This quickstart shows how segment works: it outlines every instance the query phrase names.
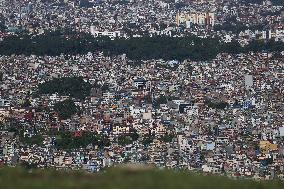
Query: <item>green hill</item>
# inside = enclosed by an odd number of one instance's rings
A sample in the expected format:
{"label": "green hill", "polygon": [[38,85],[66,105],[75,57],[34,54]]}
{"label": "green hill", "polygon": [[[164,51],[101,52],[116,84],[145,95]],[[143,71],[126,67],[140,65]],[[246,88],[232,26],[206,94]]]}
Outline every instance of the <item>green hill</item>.
{"label": "green hill", "polygon": [[76,189],[94,189],[98,188],[109,189],[184,189],[259,189],[277,189],[284,188],[284,183],[279,181],[263,181],[259,182],[248,180],[234,180],[227,178],[216,176],[203,176],[193,173],[180,171],[178,172],[166,170],[142,169],[119,168],[109,169],[104,172],[95,174],[87,173],[76,171],[69,172],[48,170],[35,170],[31,172],[20,168],[2,168],[0,171],[0,188],[7,189],[65,189],[69,188]]}

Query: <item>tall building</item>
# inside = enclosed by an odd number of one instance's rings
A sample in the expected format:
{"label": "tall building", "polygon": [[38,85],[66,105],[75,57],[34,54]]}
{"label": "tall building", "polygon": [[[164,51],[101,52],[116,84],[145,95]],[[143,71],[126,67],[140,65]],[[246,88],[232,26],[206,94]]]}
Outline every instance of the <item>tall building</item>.
{"label": "tall building", "polygon": [[253,76],[251,75],[245,75],[245,86],[246,90],[248,90],[252,88],[253,86]]}
{"label": "tall building", "polygon": [[215,14],[212,12],[178,12],[176,17],[176,21],[177,25],[186,24],[186,27],[190,28],[193,24],[196,24],[202,26],[214,26],[215,22]]}

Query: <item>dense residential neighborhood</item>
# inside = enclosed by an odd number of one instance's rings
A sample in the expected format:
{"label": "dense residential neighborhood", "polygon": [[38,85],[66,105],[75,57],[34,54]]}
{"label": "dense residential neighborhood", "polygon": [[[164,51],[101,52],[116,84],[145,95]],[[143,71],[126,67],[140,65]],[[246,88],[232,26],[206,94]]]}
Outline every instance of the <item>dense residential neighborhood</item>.
{"label": "dense residential neighborhood", "polygon": [[[233,176],[266,177],[283,176],[283,139],[284,135],[283,116],[283,59],[276,58],[270,53],[257,53],[233,55],[221,54],[214,60],[206,62],[195,62],[189,61],[179,62],[156,60],[145,61],[142,65],[136,65],[124,55],[115,57],[105,57],[101,53],[95,54],[90,53],[84,56],[54,57],[16,56],[12,57],[3,56],[0,59],[2,72],[1,95],[1,162],[10,165],[27,162],[40,167],[73,168],[81,168],[93,171],[97,171],[107,166],[124,162],[140,162],[154,164],[160,167],[167,167],[181,169],[200,170],[210,173],[224,173]],[[77,77],[92,86],[85,98],[75,98],[71,95],[54,93],[50,94],[42,94],[39,90],[44,83],[59,78],[68,78]],[[64,102],[69,99],[81,112],[72,112],[69,104],[66,108],[72,113],[64,112],[67,116],[61,118],[60,113],[67,110],[56,111],[55,107],[60,102]],[[62,139],[67,140],[65,145]],[[74,90],[80,90],[79,86]]]}
{"label": "dense residential neighborhood", "polygon": [[[86,53],[62,53],[59,55],[35,55],[36,49],[26,49],[27,46],[15,47],[15,54],[0,52],[0,166],[16,166],[63,169],[82,169],[91,172],[97,172],[109,167],[125,163],[153,165],[161,169],[187,170],[210,174],[218,174],[236,178],[249,178],[259,180],[284,179],[284,15],[283,2],[277,1],[246,2],[239,0],[187,0],[183,1],[159,0],[63,0],[28,0],[24,1],[0,0],[0,49],[5,49],[4,42],[16,38],[23,39],[27,36],[32,39],[50,32],[63,34],[72,33],[89,34],[100,41],[106,37],[112,41],[148,37],[169,37],[179,39],[193,36],[206,41],[195,48],[196,44],[189,44],[194,49],[188,58],[168,60],[158,55],[153,59],[148,56],[142,60],[131,59],[129,53],[108,53],[98,48],[94,51]],[[207,43],[211,39],[217,40],[220,44],[238,44],[241,48],[252,47],[245,51],[236,51],[238,47],[231,45],[227,51],[216,51],[217,56],[209,56]],[[200,51],[202,56],[208,55],[208,59],[194,58]],[[107,41],[108,49],[114,50],[113,43]],[[176,49],[168,48],[166,52],[179,51],[180,46]],[[31,53],[19,54],[21,48]],[[268,48],[269,44],[278,44]],[[261,48],[257,44],[264,44]]]}
{"label": "dense residential neighborhood", "polygon": [[[143,1],[135,0],[45,0],[27,0],[23,1],[7,0],[1,0],[0,9],[0,36],[10,35],[15,33],[24,32],[31,35],[39,35],[49,31],[63,30],[90,33],[96,37],[105,36],[112,38],[118,37],[122,38],[162,35],[177,37],[188,35],[196,35],[203,38],[210,37],[217,37],[226,42],[236,40],[245,46],[250,40],[257,39],[272,39],[283,41],[284,34],[283,17],[284,19],[283,4],[280,0],[254,0],[255,3],[249,1],[233,0],[150,0]],[[6,32],[1,32],[5,29]]]}

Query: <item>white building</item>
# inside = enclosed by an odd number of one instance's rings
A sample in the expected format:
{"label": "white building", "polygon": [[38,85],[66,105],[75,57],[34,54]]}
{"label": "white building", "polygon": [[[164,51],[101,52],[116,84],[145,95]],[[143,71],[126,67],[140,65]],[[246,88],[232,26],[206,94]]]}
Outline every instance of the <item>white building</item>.
{"label": "white building", "polygon": [[95,37],[100,37],[104,36],[114,39],[112,38],[123,37],[123,35],[121,31],[105,31],[107,30],[103,31],[97,30],[95,26],[91,26],[90,30],[91,34]]}

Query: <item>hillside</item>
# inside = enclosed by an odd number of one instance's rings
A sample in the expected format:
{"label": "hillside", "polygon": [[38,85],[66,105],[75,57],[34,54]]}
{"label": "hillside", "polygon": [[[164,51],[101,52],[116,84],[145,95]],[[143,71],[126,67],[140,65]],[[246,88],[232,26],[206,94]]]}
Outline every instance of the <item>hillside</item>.
{"label": "hillside", "polygon": [[103,173],[93,174],[78,172],[68,172],[45,170],[36,170],[31,173],[26,170],[18,168],[2,168],[0,171],[0,188],[11,189],[46,189],[65,189],[69,188],[80,189],[98,188],[109,189],[142,189],[146,188],[155,189],[184,189],[182,188],[191,189],[263,189],[267,188],[272,189],[284,188],[284,182],[273,181],[267,182],[266,181],[258,182],[246,180],[232,180],[224,177],[208,176],[202,176],[187,172],[163,171],[160,170],[146,169],[139,170],[135,169],[123,168],[110,169]]}

